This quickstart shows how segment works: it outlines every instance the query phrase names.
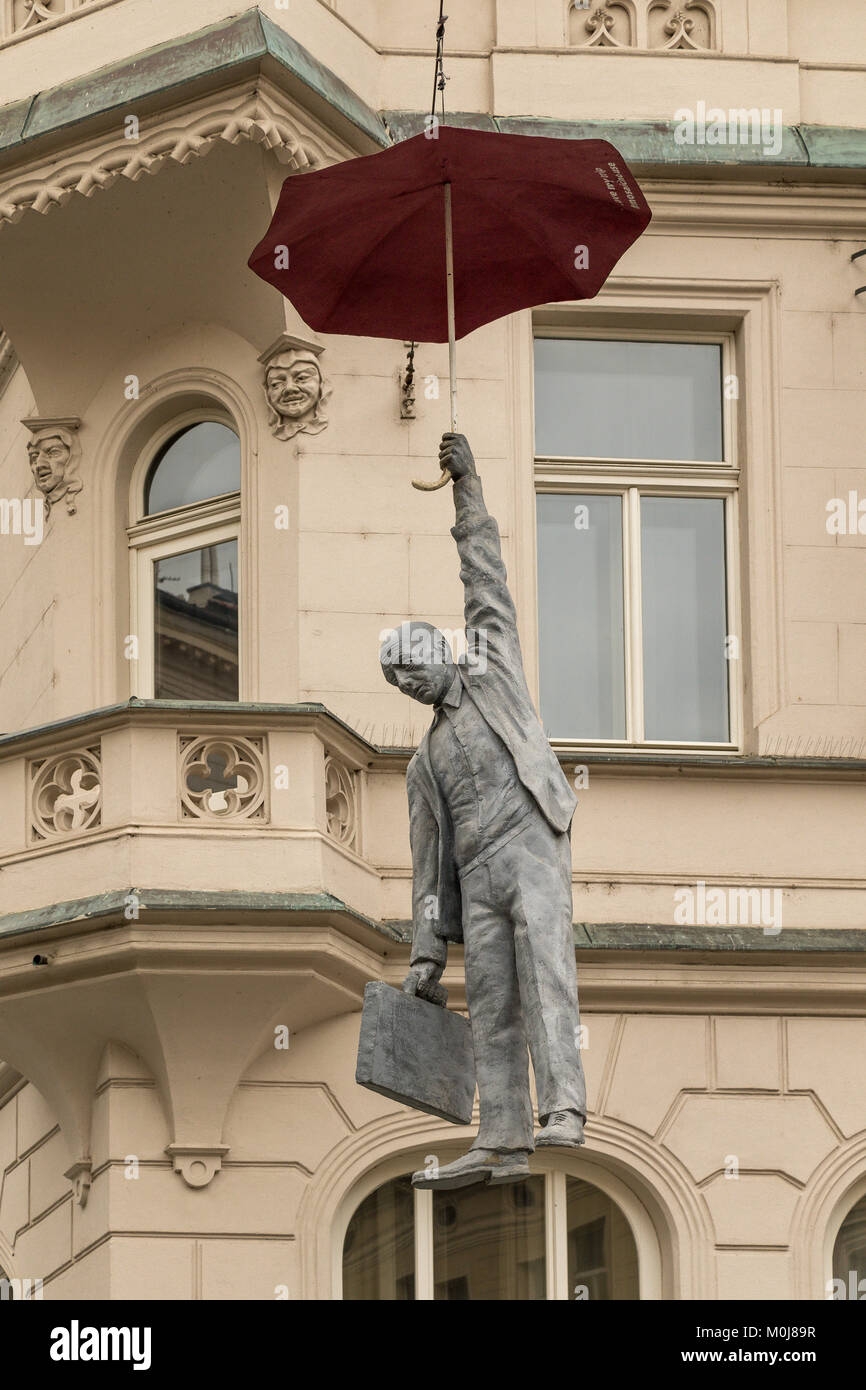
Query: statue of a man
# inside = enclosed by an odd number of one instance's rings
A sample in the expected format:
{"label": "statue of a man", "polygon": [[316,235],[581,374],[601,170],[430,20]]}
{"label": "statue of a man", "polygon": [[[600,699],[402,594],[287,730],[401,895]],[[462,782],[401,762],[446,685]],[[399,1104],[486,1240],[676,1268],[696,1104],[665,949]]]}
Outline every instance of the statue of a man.
{"label": "statue of a man", "polygon": [[27,449],[31,470],[37,486],[44,496],[47,514],[55,503],[65,498],[67,510],[72,515],[76,510],[75,496],[83,489],[83,483],[76,475],[80,448],[76,435],[72,430],[56,425],[48,425],[35,429],[27,445]]}
{"label": "statue of a man", "polygon": [[286,440],[303,431],[313,434],[321,432],[327,425],[326,405],[331,392],[330,384],[324,379],[315,353],[310,350],[292,348],[277,353],[267,361],[265,372],[265,388],[269,409],[268,416],[269,424],[276,438]]}
{"label": "statue of a man", "polygon": [[[413,1174],[414,1186],[450,1189],[478,1182],[513,1182],[529,1174],[528,1155],[537,1147],[582,1145],[587,1100],[578,1040],[579,1014],[572,920],[570,830],[576,799],[544,733],[529,694],[496,521],[488,515],[471,451],[463,435],[445,434],[439,460],[451,473],[457,519],[452,531],[460,555],[468,651],[484,658],[454,664],[445,636],[428,623],[408,622],[384,641],[379,655],[386,678],[404,693],[434,708],[434,720],[407,769],[413,875],[413,943],[405,989],[435,1003],[450,941],[464,943],[466,984],[480,1106],[480,1131],[469,1153],[436,1171]],[[542,1129],[534,1138],[526,1043],[532,1057]]]}

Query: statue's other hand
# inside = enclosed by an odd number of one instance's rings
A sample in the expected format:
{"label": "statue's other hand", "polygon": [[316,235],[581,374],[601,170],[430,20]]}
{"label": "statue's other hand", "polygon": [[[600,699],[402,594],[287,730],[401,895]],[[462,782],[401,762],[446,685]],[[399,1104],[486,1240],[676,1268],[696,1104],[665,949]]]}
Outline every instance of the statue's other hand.
{"label": "statue's other hand", "polygon": [[439,458],[441,467],[449,471],[453,481],[476,472],[474,459],[466,437],[462,434],[450,433],[444,433],[439,449]]}
{"label": "statue's other hand", "polygon": [[431,961],[421,961],[411,966],[402,986],[403,992],[420,997],[436,1004],[444,1004],[447,998],[447,992],[438,983],[442,974],[444,967]]}

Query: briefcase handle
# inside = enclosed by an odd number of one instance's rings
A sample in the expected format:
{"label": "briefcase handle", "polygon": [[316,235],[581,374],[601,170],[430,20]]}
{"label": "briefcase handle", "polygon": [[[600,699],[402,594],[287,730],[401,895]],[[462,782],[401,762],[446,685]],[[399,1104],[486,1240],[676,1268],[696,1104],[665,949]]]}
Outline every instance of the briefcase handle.
{"label": "briefcase handle", "polygon": [[[447,1003],[448,992],[442,985],[437,983],[430,992],[432,997],[428,1002],[431,1002],[438,1006],[445,1007]],[[407,976],[402,985],[402,992],[412,996],[418,997],[417,994],[416,982]]]}

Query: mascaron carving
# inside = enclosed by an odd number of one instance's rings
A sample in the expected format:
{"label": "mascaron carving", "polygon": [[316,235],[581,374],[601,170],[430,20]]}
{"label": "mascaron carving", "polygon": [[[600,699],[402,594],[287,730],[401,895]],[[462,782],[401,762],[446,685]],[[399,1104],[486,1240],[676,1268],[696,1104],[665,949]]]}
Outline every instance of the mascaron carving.
{"label": "mascaron carving", "polygon": [[264,739],[216,735],[180,738],[180,806],[182,819],[193,818],[212,822],[247,820],[261,821],[266,820],[264,756]]}
{"label": "mascaron carving", "polygon": [[73,515],[77,509],[75,498],[84,486],[78,474],[81,450],[77,432],[81,421],[75,417],[56,418],[32,417],[21,422],[31,431],[31,438],[26,445],[31,471],[37,487],[44,497],[46,515],[58,501],[64,500],[67,512]]}
{"label": "mascaron carving", "polygon": [[328,425],[327,406],[332,390],[331,384],[324,376],[318,359],[323,350],[320,344],[284,333],[258,358],[264,369],[264,388],[267,401],[269,427],[276,439],[287,440],[302,432],[319,434]]}
{"label": "mascaron carving", "polygon": [[35,840],[53,839],[62,835],[92,829],[101,823],[101,762],[99,746],[94,746],[34,761],[30,764],[31,786],[31,834]]}

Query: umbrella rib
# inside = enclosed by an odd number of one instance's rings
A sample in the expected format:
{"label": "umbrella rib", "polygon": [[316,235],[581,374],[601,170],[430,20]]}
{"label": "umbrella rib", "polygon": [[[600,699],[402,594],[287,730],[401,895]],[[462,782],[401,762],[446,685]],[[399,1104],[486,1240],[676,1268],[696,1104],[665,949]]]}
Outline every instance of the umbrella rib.
{"label": "umbrella rib", "polygon": [[[347,286],[365,264],[380,248],[383,238],[380,237],[373,246],[368,249],[362,258],[352,264],[331,301],[323,320],[324,326],[321,331],[328,331],[326,322],[337,305]],[[403,226],[419,210],[417,206],[411,209],[398,221],[389,227],[387,235],[391,236]],[[443,232],[443,278],[444,276],[444,236]]]}

